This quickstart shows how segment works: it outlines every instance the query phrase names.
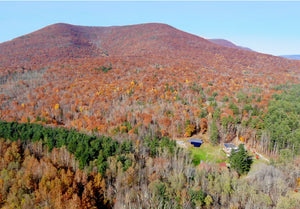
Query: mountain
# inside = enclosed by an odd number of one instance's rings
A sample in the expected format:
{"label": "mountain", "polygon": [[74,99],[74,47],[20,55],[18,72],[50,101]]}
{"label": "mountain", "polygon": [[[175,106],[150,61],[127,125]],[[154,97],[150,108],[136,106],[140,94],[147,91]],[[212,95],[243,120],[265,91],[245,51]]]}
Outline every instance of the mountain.
{"label": "mountain", "polygon": [[66,59],[84,57],[89,57],[95,55],[97,56],[102,54],[101,50],[93,45],[90,41],[93,34],[86,31],[86,27],[75,26],[66,24],[56,24],[44,28],[35,32],[16,38],[11,41],[0,44],[0,53],[1,55],[0,66],[8,66],[12,68],[20,67],[29,68],[41,67],[55,61]]}
{"label": "mountain", "polygon": [[279,57],[282,57],[294,60],[300,60],[300,55],[282,55]]}
{"label": "mountain", "polygon": [[[90,130],[96,129],[101,132],[112,133],[111,128],[117,128],[125,121],[130,121],[131,126],[148,127],[153,126],[153,130],[161,130],[165,135],[176,136],[185,135],[183,126],[188,118],[196,124],[200,124],[198,115],[204,110],[213,113],[214,107],[212,101],[219,102],[214,105],[220,105],[224,99],[232,98],[232,102],[237,102],[240,92],[244,92],[246,97],[253,98],[252,92],[254,88],[260,89],[261,98],[252,103],[260,107],[266,107],[272,87],[276,85],[299,81],[300,62],[270,55],[218,45],[198,36],[184,32],[165,24],[154,23],[124,26],[102,27],[87,27],[60,23],[51,25],[34,32],[0,44],[0,91],[1,118],[6,120],[33,121],[38,117],[51,124]],[[228,114],[228,107],[220,106],[220,113]],[[168,118],[169,113],[174,116],[174,121]],[[236,103],[242,108],[242,103]]]}
{"label": "mountain", "polygon": [[[59,23],[51,25],[34,32],[0,44],[0,171],[3,178],[0,185],[4,185],[0,197],[0,208],[31,208],[47,206],[53,208],[164,208],[273,208],[288,204],[294,207],[299,204],[296,184],[299,171],[300,135],[299,86],[300,76],[300,61],[220,45],[164,24],[153,23],[127,26],[103,27],[87,27]],[[222,143],[244,143],[252,158],[257,158],[249,173],[240,175],[239,168],[218,167],[215,162],[224,162],[229,160],[220,150]],[[204,143],[200,148],[183,148],[191,146],[187,141],[190,137],[203,139]],[[269,157],[272,162],[267,164],[263,161]],[[271,188],[268,182],[275,182]]]}
{"label": "mountain", "polygon": [[7,71],[9,68],[15,70],[19,68],[27,69],[36,68],[41,68],[57,61],[62,62],[72,59],[84,58],[115,57],[123,58],[130,57],[150,58],[153,60],[159,60],[168,64],[170,59],[183,60],[208,67],[212,66],[221,70],[228,69],[240,69],[246,67],[258,70],[265,70],[267,65],[274,69],[284,69],[293,62],[269,55],[242,50],[244,51],[237,50],[228,42],[220,41],[230,48],[214,44],[212,42],[197,36],[176,29],[168,25],[153,23],[127,26],[107,27],[89,27],[72,25],[60,23],[45,27],[37,31],[0,44],[0,71]]}
{"label": "mountain", "polygon": [[208,39],[210,42],[223,46],[232,48],[245,50],[250,51],[254,51],[249,48],[235,45],[235,44],[227,40],[223,39]]}

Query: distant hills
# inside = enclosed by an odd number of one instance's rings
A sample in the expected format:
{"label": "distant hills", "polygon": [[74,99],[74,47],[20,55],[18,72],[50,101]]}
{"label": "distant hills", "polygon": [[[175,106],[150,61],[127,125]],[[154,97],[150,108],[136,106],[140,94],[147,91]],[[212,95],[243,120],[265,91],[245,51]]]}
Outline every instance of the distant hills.
{"label": "distant hills", "polygon": [[300,60],[300,55],[282,55],[279,57],[282,57],[295,60]]}
{"label": "distant hills", "polygon": [[231,42],[227,40],[223,39],[207,39],[211,42],[222,46],[238,49],[241,49],[250,51],[254,51],[251,49],[246,47],[238,46]]}

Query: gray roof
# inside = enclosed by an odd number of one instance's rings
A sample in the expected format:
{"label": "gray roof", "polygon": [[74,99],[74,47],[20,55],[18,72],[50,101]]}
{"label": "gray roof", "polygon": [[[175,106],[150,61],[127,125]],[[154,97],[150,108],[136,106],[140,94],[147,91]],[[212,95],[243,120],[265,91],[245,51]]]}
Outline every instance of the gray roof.
{"label": "gray roof", "polygon": [[237,149],[238,147],[231,143],[224,143],[224,145],[226,148]]}

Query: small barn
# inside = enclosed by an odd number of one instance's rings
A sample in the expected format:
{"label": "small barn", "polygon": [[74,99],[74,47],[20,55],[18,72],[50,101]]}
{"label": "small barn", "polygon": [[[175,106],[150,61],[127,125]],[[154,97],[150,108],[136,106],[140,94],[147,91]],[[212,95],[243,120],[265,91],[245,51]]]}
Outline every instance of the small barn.
{"label": "small barn", "polygon": [[195,147],[199,147],[203,144],[203,140],[201,139],[193,139],[193,138],[187,141],[189,142]]}

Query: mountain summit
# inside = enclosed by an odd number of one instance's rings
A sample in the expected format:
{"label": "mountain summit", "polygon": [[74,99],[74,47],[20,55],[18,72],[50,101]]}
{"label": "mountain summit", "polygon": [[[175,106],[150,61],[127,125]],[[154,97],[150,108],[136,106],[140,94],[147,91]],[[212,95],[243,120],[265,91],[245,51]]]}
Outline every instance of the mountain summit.
{"label": "mountain summit", "polygon": [[[70,24],[59,23],[51,25],[34,32],[0,44],[0,64],[1,68],[9,69],[14,69],[22,67],[26,69],[39,68],[50,65],[54,62],[80,58],[119,57],[137,57],[150,58],[153,60],[167,59],[192,62],[206,66],[213,66],[219,69],[237,69],[243,67],[247,67],[255,69],[266,69],[265,67],[276,69],[282,69],[292,65],[292,61],[269,55],[243,50],[238,50],[234,47],[222,44],[218,41],[207,40],[198,36],[187,33],[165,24],[153,23],[125,26],[103,27],[91,27],[70,25]],[[211,43],[214,42],[219,44]]]}

